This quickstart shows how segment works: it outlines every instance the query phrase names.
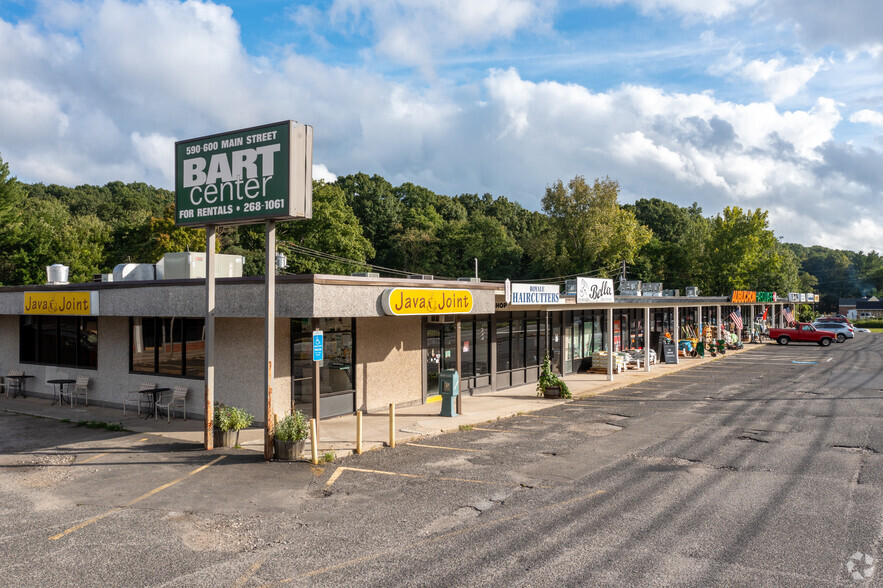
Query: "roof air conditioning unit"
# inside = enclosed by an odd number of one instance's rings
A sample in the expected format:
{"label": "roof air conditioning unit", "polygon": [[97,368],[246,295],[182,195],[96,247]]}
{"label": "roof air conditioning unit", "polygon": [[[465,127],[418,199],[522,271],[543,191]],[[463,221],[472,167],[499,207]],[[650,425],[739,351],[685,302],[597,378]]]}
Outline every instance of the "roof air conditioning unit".
{"label": "roof air conditioning unit", "polygon": [[565,280],[565,286],[564,295],[576,295],[577,291],[577,280],[573,279]]}
{"label": "roof air conditioning unit", "polygon": [[349,274],[354,277],[360,277],[371,278],[376,279],[380,277],[380,273],[370,272],[357,272]]}
{"label": "roof air conditioning unit", "polygon": [[456,279],[459,281],[475,283],[480,283],[481,279],[477,277],[460,277]]}
{"label": "roof air conditioning unit", "polygon": [[432,275],[420,274],[413,274],[406,276],[409,278],[407,279],[428,280],[433,280],[434,276]]}
{"label": "roof air conditioning unit", "polygon": [[698,297],[699,295],[699,291],[698,287],[686,287],[686,296],[689,297]]}

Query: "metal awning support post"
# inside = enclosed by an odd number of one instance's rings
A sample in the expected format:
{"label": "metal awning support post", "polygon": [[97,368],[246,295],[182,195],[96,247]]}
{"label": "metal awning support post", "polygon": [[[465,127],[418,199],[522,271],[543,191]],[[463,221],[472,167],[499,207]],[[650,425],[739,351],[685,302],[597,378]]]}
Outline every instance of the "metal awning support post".
{"label": "metal awning support post", "polygon": [[276,268],[275,263],[276,233],[275,220],[267,219],[265,228],[266,236],[265,293],[265,372],[264,377],[265,399],[265,430],[264,459],[268,461],[273,458],[274,444],[273,445],[274,420],[273,399],[275,335],[275,276]]}
{"label": "metal awning support post", "polygon": [[679,341],[680,337],[679,320],[679,307],[675,304],[673,311],[674,326],[673,329],[673,337],[675,348],[675,363],[678,364],[679,362]]}
{"label": "metal awning support post", "polygon": [[722,325],[721,306],[717,304],[716,309],[717,331],[717,335],[716,339],[719,340],[722,338],[722,331],[723,333]]}
{"label": "metal awning support post", "polygon": [[612,307],[607,310],[608,359],[607,381],[613,381],[614,359],[613,328],[613,309]]}
{"label": "metal awning support post", "polygon": [[461,319],[458,314],[455,318],[456,353],[455,355],[456,369],[459,380],[459,390],[457,390],[456,404],[455,409],[458,415],[462,415],[462,394],[463,386],[462,384],[464,380],[462,373],[462,349],[461,326]]}
{"label": "metal awning support post", "polygon": [[206,300],[205,323],[205,365],[204,396],[205,407],[204,428],[204,449],[209,450],[213,449],[213,416],[214,394],[214,346],[215,324],[215,256],[216,228],[213,224],[206,227]]}
{"label": "metal awning support post", "polygon": [[649,305],[644,308],[644,372],[650,372],[650,310]]}

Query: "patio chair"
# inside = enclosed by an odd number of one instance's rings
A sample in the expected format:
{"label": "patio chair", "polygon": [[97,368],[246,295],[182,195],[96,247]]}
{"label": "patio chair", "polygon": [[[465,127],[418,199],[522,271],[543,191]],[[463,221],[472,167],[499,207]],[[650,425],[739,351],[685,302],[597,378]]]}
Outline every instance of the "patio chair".
{"label": "patio chair", "polygon": [[74,405],[74,399],[78,397],[83,397],[86,406],[88,406],[88,394],[89,376],[78,376],[73,390],[69,391],[71,405]]}
{"label": "patio chair", "polygon": [[171,415],[173,408],[178,407],[182,409],[184,421],[186,418],[186,398],[188,391],[187,386],[175,386],[171,395],[169,396],[164,395],[160,400],[156,402],[156,410],[154,412],[155,420],[158,420],[157,413],[159,408],[167,411],[167,422],[170,422]]}
{"label": "patio chair", "polygon": [[127,393],[123,403],[124,417],[126,416],[126,406],[133,404],[137,406],[138,414],[140,416],[141,406],[145,405],[149,408],[152,402],[152,398],[146,394],[142,394],[141,391],[152,390],[157,387],[155,383],[142,382],[138,391],[131,391]]}
{"label": "patio chair", "polygon": [[20,392],[21,380],[16,377],[21,376],[25,373],[20,370],[10,370],[5,381],[4,389],[7,399],[11,391],[15,395]]}

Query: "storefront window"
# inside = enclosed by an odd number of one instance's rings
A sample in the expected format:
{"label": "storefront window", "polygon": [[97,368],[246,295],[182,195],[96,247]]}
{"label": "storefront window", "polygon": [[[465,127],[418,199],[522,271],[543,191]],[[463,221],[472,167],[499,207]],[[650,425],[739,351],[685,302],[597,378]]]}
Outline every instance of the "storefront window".
{"label": "storefront window", "polygon": [[53,316],[22,316],[20,320],[20,362],[25,363],[93,369],[97,368],[97,319],[91,317]]}
{"label": "storefront window", "polygon": [[312,331],[316,329],[323,331],[323,348],[324,358],[319,370],[319,386],[321,395],[330,395],[354,390],[354,322],[352,318],[337,318],[315,319],[301,318],[292,320],[292,399],[295,405],[312,405],[313,393]]}
{"label": "storefront window", "polygon": [[205,324],[204,318],[160,317],[131,317],[130,322],[130,363],[132,372],[174,376],[185,376],[197,379],[204,378],[205,344],[204,338]]}
{"label": "storefront window", "polygon": [[512,319],[511,342],[511,369],[518,369],[525,367],[525,323],[524,319]]}
{"label": "storefront window", "polygon": [[490,373],[490,347],[489,324],[489,320],[477,320],[475,323],[475,342],[474,346],[475,360],[475,369],[474,374],[477,376],[485,375]]}
{"label": "storefront window", "polygon": [[498,320],[496,329],[497,349],[497,372],[511,370],[510,353],[510,321],[506,320]]}

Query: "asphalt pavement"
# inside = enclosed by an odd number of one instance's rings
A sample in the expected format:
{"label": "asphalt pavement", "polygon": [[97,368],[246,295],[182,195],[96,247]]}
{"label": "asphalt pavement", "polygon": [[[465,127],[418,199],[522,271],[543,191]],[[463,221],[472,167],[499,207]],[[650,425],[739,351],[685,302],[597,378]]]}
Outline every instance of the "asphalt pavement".
{"label": "asphalt pavement", "polygon": [[320,465],[261,461],[252,451],[202,450],[190,443],[150,433],[120,433],[6,412],[0,413],[0,542],[4,551],[4,584],[20,586],[166,585],[195,586],[513,586],[879,586],[883,514],[883,336],[871,335],[830,347],[765,345],[578,400],[457,428],[455,432],[404,439],[394,448],[383,448]]}

